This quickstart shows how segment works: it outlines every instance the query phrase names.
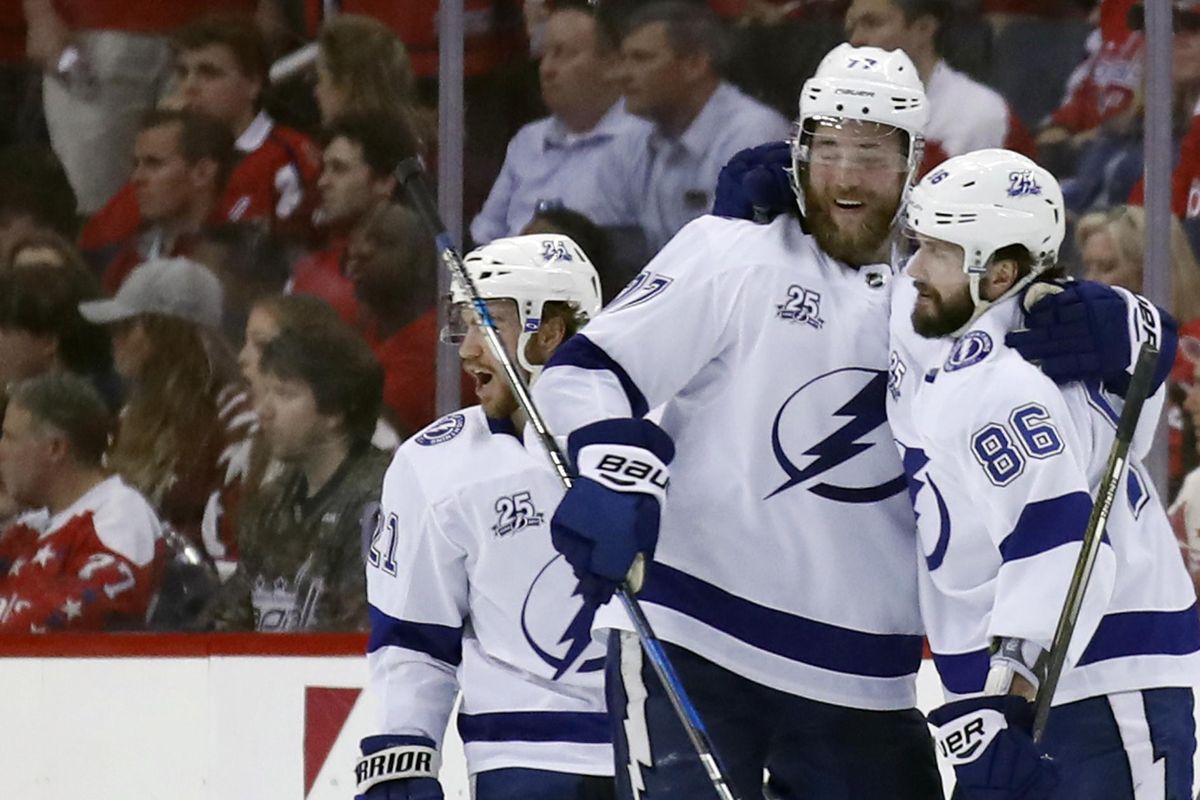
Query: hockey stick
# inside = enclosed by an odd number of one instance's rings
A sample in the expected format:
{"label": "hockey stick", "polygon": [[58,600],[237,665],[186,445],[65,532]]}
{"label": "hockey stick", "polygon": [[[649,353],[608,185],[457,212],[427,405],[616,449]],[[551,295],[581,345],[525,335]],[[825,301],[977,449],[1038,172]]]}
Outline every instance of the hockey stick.
{"label": "hockey stick", "polygon": [[1046,676],[1041,680],[1035,701],[1035,714],[1032,734],[1035,742],[1040,742],[1044,734],[1053,696],[1064,668],[1067,652],[1096,560],[1109,515],[1127,463],[1127,454],[1137,427],[1143,405],[1148,396],[1159,354],[1155,346],[1147,341],[1140,349],[1098,492],[1083,539],[1081,550],[1059,619],[1048,659]]}
{"label": "hockey stick", "polygon": [[[417,157],[402,161],[396,172],[397,181],[405,191],[414,209],[433,235],[442,260],[459,286],[470,300],[476,320],[490,349],[501,365],[518,402],[537,434],[564,488],[569,489],[573,482],[573,476],[565,457],[531,398],[528,387],[500,340],[496,325],[442,222],[423,178],[423,168]],[[666,692],[675,711],[697,753],[718,797],[722,800],[737,800],[720,764],[711,740],[703,723],[630,587],[626,585],[618,588],[617,593],[633,623],[641,644]]]}

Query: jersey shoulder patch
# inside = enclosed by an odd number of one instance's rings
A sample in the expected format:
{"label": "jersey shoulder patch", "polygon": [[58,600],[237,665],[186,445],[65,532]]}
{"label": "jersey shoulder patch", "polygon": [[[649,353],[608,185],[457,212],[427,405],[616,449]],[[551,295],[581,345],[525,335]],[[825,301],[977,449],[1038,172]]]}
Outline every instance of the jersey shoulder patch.
{"label": "jersey shoulder patch", "polygon": [[446,416],[432,423],[419,433],[414,439],[417,445],[429,447],[445,443],[457,437],[464,430],[466,422],[464,414],[457,412]]}
{"label": "jersey shoulder patch", "polygon": [[973,330],[964,335],[953,347],[943,367],[944,372],[949,373],[964,369],[984,361],[992,352],[994,348],[993,340],[988,333],[978,330]]}

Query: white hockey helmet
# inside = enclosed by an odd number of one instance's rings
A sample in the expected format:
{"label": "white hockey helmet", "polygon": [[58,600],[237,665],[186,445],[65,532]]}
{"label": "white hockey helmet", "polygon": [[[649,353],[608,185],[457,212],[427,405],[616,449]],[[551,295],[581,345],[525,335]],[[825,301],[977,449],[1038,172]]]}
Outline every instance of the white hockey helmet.
{"label": "white hockey helmet", "polygon": [[928,103],[918,71],[909,57],[901,50],[888,51],[873,47],[855,47],[848,43],[842,43],[830,51],[822,60],[816,72],[803,86],[799,102],[798,129],[792,143],[792,182],[802,214],[804,210],[804,195],[798,179],[810,156],[810,141],[817,122],[834,125],[847,121],[876,123],[903,131],[907,136],[905,191],[910,184],[923,156],[925,131],[929,114]]}
{"label": "white hockey helmet", "polygon": [[[545,302],[556,301],[571,303],[589,320],[601,309],[600,281],[594,265],[578,245],[567,236],[556,234],[535,234],[497,239],[470,252],[464,259],[465,266],[482,300],[507,299],[516,302],[521,330],[517,348],[518,362],[524,368],[535,375],[541,368],[528,362],[525,352],[529,339],[539,329]],[[456,280],[452,285],[451,302],[456,306],[469,303],[469,297]],[[466,331],[464,326],[451,323],[442,338],[452,342],[460,341]]]}
{"label": "white hockey helmet", "polygon": [[905,211],[906,231],[911,235],[918,235],[959,245],[964,251],[963,271],[970,277],[970,292],[977,309],[972,321],[992,303],[980,298],[979,285],[998,250],[1013,245],[1022,245],[1028,252],[1032,263],[1031,270],[1003,295],[1010,296],[1031,282],[1042,272],[1056,265],[1065,232],[1065,212],[1061,186],[1052,174],[1022,154],[1002,149],[985,149],[954,157],[942,163],[912,189]]}

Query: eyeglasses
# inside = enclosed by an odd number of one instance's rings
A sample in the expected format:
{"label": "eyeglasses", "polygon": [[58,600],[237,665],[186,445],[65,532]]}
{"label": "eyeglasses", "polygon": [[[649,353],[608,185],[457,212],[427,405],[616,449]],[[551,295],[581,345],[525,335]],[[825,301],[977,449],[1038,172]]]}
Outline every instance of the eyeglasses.
{"label": "eyeglasses", "polygon": [[[1186,10],[1176,7],[1172,7],[1172,30],[1176,33],[1200,33],[1200,11]],[[1143,4],[1137,4],[1130,8],[1127,17],[1127,25],[1131,31],[1145,31],[1145,9]]]}

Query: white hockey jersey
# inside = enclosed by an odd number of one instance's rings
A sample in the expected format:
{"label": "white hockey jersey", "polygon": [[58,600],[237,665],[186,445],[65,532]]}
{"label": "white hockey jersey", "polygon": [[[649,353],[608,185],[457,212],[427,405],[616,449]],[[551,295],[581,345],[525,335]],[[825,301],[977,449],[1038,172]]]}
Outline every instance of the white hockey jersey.
{"label": "white hockey jersey", "polygon": [[[892,351],[887,412],[902,455],[918,520],[921,605],[930,644],[948,699],[982,692],[989,666],[989,645],[994,637],[1020,637],[1050,647],[1115,432],[1121,401],[1096,385],[1075,384],[1059,387],[1004,343],[1005,334],[1023,322],[1017,298],[1003,300],[984,313],[962,337],[928,340],[915,333],[910,318],[917,292],[909,275],[897,277],[891,319]],[[1054,701],[1056,705],[1104,694],[1156,687],[1187,686],[1200,682],[1200,626],[1195,597],[1162,505],[1139,460],[1149,445],[1162,402],[1161,389],[1146,405],[1130,454],[1130,466],[1116,497]],[[1150,330],[1158,328],[1157,313],[1142,300]],[[1141,326],[1130,323],[1135,342]]]}
{"label": "white hockey jersey", "polygon": [[[706,216],[686,226],[609,307],[557,351],[533,391],[550,427],[559,437],[596,419],[636,416],[661,406],[661,425],[675,442],[670,493],[663,509],[658,547],[640,598],[659,636],[764,685],[820,701],[864,709],[903,709],[915,705],[915,675],[923,654],[913,554],[914,519],[886,417],[888,269],[882,266],[854,270],[829,258],[789,215],[765,225]],[[597,626],[630,627],[623,610],[614,603],[597,615]]]}
{"label": "white hockey jersey", "polygon": [[410,439],[398,450],[383,480],[381,517],[368,553],[367,582],[371,631],[368,647],[371,685],[381,704],[380,733],[427,736],[440,744],[457,691],[463,691],[458,723],[471,774],[500,768],[519,767],[589,775],[613,774],[611,735],[603,694],[604,649],[590,639],[591,613],[583,612],[571,568],[551,546],[549,521],[563,493],[559,482],[523,446],[510,423],[487,419],[478,405],[441,418]]}

